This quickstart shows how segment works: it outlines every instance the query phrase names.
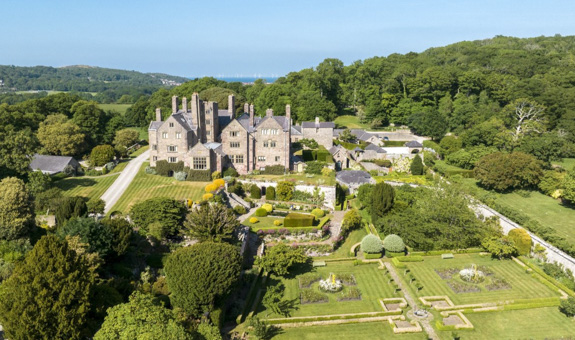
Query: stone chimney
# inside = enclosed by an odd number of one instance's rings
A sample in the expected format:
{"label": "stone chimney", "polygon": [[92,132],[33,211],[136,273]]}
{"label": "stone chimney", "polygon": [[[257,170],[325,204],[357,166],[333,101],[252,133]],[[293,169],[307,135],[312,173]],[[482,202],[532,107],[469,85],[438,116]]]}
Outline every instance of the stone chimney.
{"label": "stone chimney", "polygon": [[273,117],[273,109],[266,109],[266,117]]}
{"label": "stone chimney", "polygon": [[156,121],[162,121],[161,108],[156,108]]}
{"label": "stone chimney", "polygon": [[286,113],[285,114],[287,120],[290,121],[291,121],[291,108],[289,104],[287,104],[285,110]]}
{"label": "stone chimney", "polygon": [[193,93],[192,97],[191,98],[191,106],[192,124],[196,126],[199,126],[200,121],[199,116],[200,111],[199,104],[199,97],[198,93]]}
{"label": "stone chimney", "polygon": [[178,101],[177,99],[178,97],[174,95],[172,98],[172,113],[176,113],[178,109]]}
{"label": "stone chimney", "polygon": [[234,117],[235,105],[235,96],[232,94],[231,93],[228,97],[228,112],[232,118]]}
{"label": "stone chimney", "polygon": [[244,111],[242,112],[246,113],[249,113],[249,104],[246,102],[244,105]]}
{"label": "stone chimney", "polygon": [[249,107],[249,116],[250,118],[249,123],[251,127],[255,126],[254,108],[253,104],[252,103]]}
{"label": "stone chimney", "polygon": [[320,122],[319,117],[317,117],[316,116],[315,121],[316,128],[319,128]]}
{"label": "stone chimney", "polygon": [[188,112],[188,106],[187,99],[188,98],[184,97],[182,99],[182,108],[184,112]]}

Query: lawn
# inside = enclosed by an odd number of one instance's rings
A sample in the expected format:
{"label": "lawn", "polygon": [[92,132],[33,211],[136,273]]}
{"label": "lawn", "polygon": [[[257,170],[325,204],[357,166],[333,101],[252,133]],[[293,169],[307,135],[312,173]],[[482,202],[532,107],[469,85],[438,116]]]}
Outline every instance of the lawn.
{"label": "lawn", "polygon": [[[462,339],[529,339],[572,339],[575,332],[575,319],[567,317],[558,311],[558,307],[547,307],[534,309],[507,311],[492,313],[478,313],[466,314],[466,316],[476,329],[469,331],[460,331],[458,332]],[[444,340],[452,339],[451,332],[438,332]]]}
{"label": "lawn", "polygon": [[71,177],[62,179],[55,182],[55,186],[63,190],[65,195],[70,196],[81,196],[89,198],[97,197],[99,198],[118,177],[113,175],[111,176],[89,178],[83,177]]}
{"label": "lawn", "polygon": [[[539,222],[543,225],[555,230],[557,235],[561,236],[571,243],[575,243],[575,228],[571,227],[575,218],[575,209],[569,208],[562,205],[556,200],[537,191],[531,191],[529,197],[523,197],[516,193],[498,194],[491,192],[497,198],[496,202],[500,204],[508,206],[524,214],[530,218]],[[477,186],[475,179],[463,179],[464,185],[471,187],[473,190],[487,191]]]}
{"label": "lawn", "polygon": [[322,257],[318,257],[317,260],[329,259],[334,258],[342,258],[349,257],[350,252],[353,245],[361,241],[367,234],[366,230],[363,228],[356,230],[352,231],[347,237],[343,244],[334,251],[331,255]]}
{"label": "lawn", "polygon": [[[511,260],[494,260],[487,256],[481,256],[477,254],[459,254],[453,259],[443,259],[439,256],[425,256],[423,262],[408,263],[407,267],[419,282],[423,285],[423,289],[419,291],[412,290],[417,297],[428,296],[449,296],[454,304],[469,304],[493,302],[499,302],[518,299],[529,299],[551,297],[556,297],[560,295],[532,277],[518,264]],[[508,289],[465,293],[455,293],[439,275],[434,269],[456,268],[461,269],[469,267],[473,264],[486,267],[493,272],[495,276],[503,279],[512,286]],[[403,272],[399,268],[397,272]]]}
{"label": "lawn", "polygon": [[341,115],[343,116],[338,116],[334,121],[334,123],[338,126],[345,128],[354,129],[367,129],[369,128],[369,124],[364,124],[359,122],[359,120],[357,116],[347,115]]}
{"label": "lawn", "polygon": [[127,213],[132,205],[140,201],[156,197],[166,197],[181,200],[188,199],[195,200],[199,200],[204,193],[204,187],[210,183],[204,182],[177,181],[172,177],[164,177],[157,175],[145,174],[145,168],[150,164],[145,162],[140,169],[138,173],[116,205],[110,211],[119,211]]}
{"label": "lawn", "polygon": [[109,111],[114,111],[120,113],[121,115],[125,114],[128,108],[132,106],[132,104],[98,104],[98,105],[102,110]]}
{"label": "lawn", "polygon": [[280,333],[271,339],[276,340],[301,339],[308,340],[322,340],[326,339],[335,340],[365,339],[376,340],[394,339],[407,340],[420,340],[427,339],[427,336],[423,333],[395,335],[387,322],[379,321],[378,322],[360,323],[355,323],[335,325],[311,326],[307,327],[287,328],[281,330]]}
{"label": "lawn", "polygon": [[[283,227],[283,223],[284,217],[273,217],[269,216],[263,217],[258,217],[254,215],[256,214],[252,214],[250,217],[245,220],[242,224],[251,228],[252,231],[256,232],[257,230],[274,229],[281,228]],[[273,222],[276,220],[278,220],[282,221],[282,225],[280,226],[275,226]],[[258,222],[254,223],[250,223],[249,221],[251,217],[254,217],[258,219]]]}
{"label": "lawn", "polygon": [[[329,296],[329,302],[321,303],[300,304],[300,291],[298,278],[303,272],[292,278],[272,277],[271,283],[275,280],[281,280],[285,287],[284,298],[290,300],[295,300],[298,308],[292,312],[292,317],[322,315],[379,312],[383,311],[378,299],[390,297],[396,297],[392,287],[388,282],[388,278],[381,269],[378,269],[378,264],[367,264],[358,266],[354,266],[352,261],[344,262],[328,262],[327,267],[320,267],[312,269],[311,272],[317,272],[324,278],[328,277],[330,273],[339,274],[354,274],[357,283],[357,287],[361,292],[362,299],[360,300],[337,302],[335,293],[323,293]],[[272,313],[268,313],[264,306],[260,305],[258,311],[260,318],[279,318],[283,316]],[[317,289],[318,283],[312,284],[312,289]]]}
{"label": "lawn", "polygon": [[561,161],[555,162],[551,162],[555,165],[559,165],[563,167],[565,169],[569,171],[575,167],[575,158],[565,158]]}

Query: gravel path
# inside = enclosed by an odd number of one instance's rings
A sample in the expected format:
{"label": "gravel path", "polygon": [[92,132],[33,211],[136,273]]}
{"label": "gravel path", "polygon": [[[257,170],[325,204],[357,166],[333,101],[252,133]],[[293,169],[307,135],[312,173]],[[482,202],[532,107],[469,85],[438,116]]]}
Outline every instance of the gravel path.
{"label": "gravel path", "polygon": [[120,173],[120,175],[108,189],[101,197],[102,200],[106,202],[104,213],[108,213],[121,197],[132,181],[135,177],[142,165],[149,157],[149,149],[137,157],[129,162],[125,169]]}

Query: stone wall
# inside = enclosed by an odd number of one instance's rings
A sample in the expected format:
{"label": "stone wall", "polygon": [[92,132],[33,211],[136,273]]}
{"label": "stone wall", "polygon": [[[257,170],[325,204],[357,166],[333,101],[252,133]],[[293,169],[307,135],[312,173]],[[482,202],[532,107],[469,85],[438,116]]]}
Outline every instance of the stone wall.
{"label": "stone wall", "polygon": [[316,140],[318,144],[323,146],[329,150],[333,145],[333,128],[302,128],[303,138],[307,139],[311,139]]}
{"label": "stone wall", "polygon": [[[282,165],[289,168],[290,141],[289,132],[285,132],[280,124],[278,124],[276,120],[268,118],[258,126],[255,137],[255,161],[256,163],[254,169],[258,170],[263,167],[277,165]],[[269,134],[263,134],[263,131],[269,131]],[[272,134],[271,131],[277,131],[277,134]],[[273,143],[275,143],[275,147],[272,147]]]}

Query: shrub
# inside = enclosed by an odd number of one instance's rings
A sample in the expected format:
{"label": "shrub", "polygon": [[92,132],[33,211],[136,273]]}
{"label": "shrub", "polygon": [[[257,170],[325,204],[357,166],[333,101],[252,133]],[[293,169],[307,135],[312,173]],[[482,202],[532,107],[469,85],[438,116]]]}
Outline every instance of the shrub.
{"label": "shrub", "polygon": [[510,230],[508,234],[509,239],[514,242],[518,252],[521,255],[529,255],[531,250],[531,246],[532,242],[531,237],[525,229],[518,228]]}
{"label": "shrub", "polygon": [[264,171],[262,171],[262,174],[278,175],[282,175],[286,172],[286,168],[282,165],[274,165],[270,166],[266,166]]}
{"label": "shrub", "polygon": [[192,170],[187,167],[183,170],[187,172],[187,180],[190,181],[203,182],[207,182],[211,180],[211,177],[210,170]]}
{"label": "shrub", "polygon": [[217,184],[211,183],[207,185],[206,184],[205,189],[206,193],[211,193],[215,192],[218,188]]}
{"label": "shrub", "polygon": [[115,151],[113,147],[109,145],[100,145],[93,148],[90,155],[90,163],[94,166],[101,166],[113,160],[115,155]]}
{"label": "shrub", "polygon": [[531,155],[520,152],[514,152],[510,154],[498,152],[484,156],[476,163],[475,172],[475,177],[479,180],[480,184],[489,189],[493,189],[499,191],[503,191],[516,188],[525,188],[535,186],[539,183],[540,178],[543,175],[541,166],[541,162]]}
{"label": "shrub", "polygon": [[259,220],[255,217],[251,217],[249,220],[249,222],[253,224],[258,222]]}
{"label": "shrub", "polygon": [[236,214],[241,215],[245,214],[247,212],[245,207],[241,205],[238,205],[233,208],[233,209]]}
{"label": "shrub", "polygon": [[423,163],[421,157],[418,155],[416,155],[413,159],[411,163],[410,170],[413,176],[414,175],[422,175],[423,173]]}
{"label": "shrub", "polygon": [[274,220],[274,222],[273,222],[275,226],[281,226],[282,224],[281,220]]}
{"label": "shrub", "polygon": [[386,236],[384,240],[383,241],[383,247],[384,247],[386,251],[395,252],[403,252],[405,249],[405,245],[403,241],[400,236],[393,234],[389,234],[391,235]]}
{"label": "shrub", "polygon": [[155,169],[155,168],[148,166],[145,169],[145,173],[147,174],[156,175],[157,173]]}
{"label": "shrub", "polygon": [[319,219],[325,216],[325,214],[323,210],[318,208],[316,208],[312,210],[311,213],[313,215],[317,218]]}
{"label": "shrub", "polygon": [[244,197],[245,195],[243,187],[241,184],[242,183],[236,183],[236,184],[228,186],[228,191],[229,193],[233,193],[239,196]]}
{"label": "shrub", "polygon": [[174,173],[174,178],[179,181],[185,181],[186,177],[187,177],[187,173],[182,171],[179,171]]}
{"label": "shrub", "polygon": [[308,174],[314,174],[318,175],[321,174],[322,170],[326,165],[326,163],[325,162],[315,161],[311,161],[306,163],[305,173]]}
{"label": "shrub", "polygon": [[277,199],[280,200],[284,201],[288,201],[292,199],[294,190],[294,183],[286,181],[281,181],[283,182],[278,183],[276,190]]}
{"label": "shrub", "polygon": [[383,245],[380,239],[376,235],[370,234],[364,237],[361,242],[361,250],[365,253],[369,253],[373,254],[377,253],[381,253],[383,249]]}
{"label": "shrub", "polygon": [[206,201],[211,199],[214,195],[211,193],[207,193],[202,195],[202,200]]}
{"label": "shrub", "polygon": [[266,210],[268,212],[266,213],[271,213],[273,210],[273,205],[268,203],[266,203],[262,205],[262,208]]}
{"label": "shrub", "polygon": [[364,258],[367,259],[377,259],[382,257],[382,254],[380,253],[364,253]]}
{"label": "shrub", "polygon": [[266,193],[265,195],[267,200],[275,200],[276,197],[275,192],[275,187],[271,186],[266,188]]}
{"label": "shrub", "polygon": [[261,190],[257,185],[253,184],[250,188],[250,192],[252,200],[253,199],[260,199],[261,197]]}
{"label": "shrub", "polygon": [[575,316],[575,298],[573,297],[569,297],[568,299],[564,300],[561,301],[559,308],[560,312],[564,314],[569,317],[571,317]]}
{"label": "shrub", "polygon": [[214,171],[211,175],[212,180],[221,179],[222,175],[220,171]]}
{"label": "shrub", "polygon": [[262,208],[257,208],[255,212],[255,216],[260,217],[266,217],[268,212],[267,211],[266,209]]}
{"label": "shrub", "polygon": [[238,172],[233,168],[230,167],[225,169],[223,174],[225,178],[226,177],[238,177]]}
{"label": "shrub", "polygon": [[165,160],[160,160],[156,162],[156,173],[162,176],[168,176],[171,170],[171,172],[184,171],[184,164],[182,161],[175,163],[169,163]]}
{"label": "shrub", "polygon": [[284,220],[284,226],[289,228],[292,227],[306,227],[313,226],[314,217],[315,216],[311,215],[296,213],[289,213]]}
{"label": "shrub", "polygon": [[331,175],[333,173],[333,169],[327,168],[329,167],[324,167],[321,171],[322,176],[326,176],[327,177]]}
{"label": "shrub", "polygon": [[374,163],[379,166],[389,168],[392,166],[392,162],[390,160],[386,159],[380,160],[382,159],[377,159],[373,161],[375,162]]}
{"label": "shrub", "polygon": [[224,187],[225,185],[225,180],[221,179],[216,179],[213,181],[213,185],[214,184],[219,188]]}
{"label": "shrub", "polygon": [[110,171],[114,169],[116,167],[116,163],[114,162],[110,162],[106,164],[104,165],[106,166],[104,166],[106,170]]}

